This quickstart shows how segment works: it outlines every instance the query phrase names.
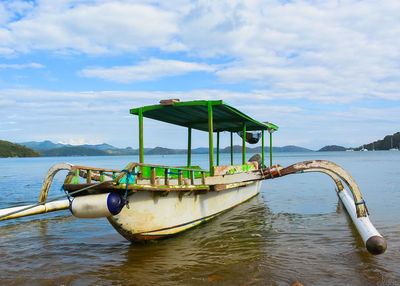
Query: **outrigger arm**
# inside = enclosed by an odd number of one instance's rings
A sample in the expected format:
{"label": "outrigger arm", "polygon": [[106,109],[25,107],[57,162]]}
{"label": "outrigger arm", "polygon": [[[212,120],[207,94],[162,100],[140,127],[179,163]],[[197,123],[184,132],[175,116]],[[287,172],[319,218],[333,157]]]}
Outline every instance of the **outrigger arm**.
{"label": "outrigger arm", "polygon": [[[336,184],[337,188],[337,193],[344,205],[348,213],[360,235],[368,251],[373,254],[381,254],[385,252],[387,248],[387,242],[380,234],[372,224],[369,219],[369,212],[367,208],[358,186],[350,174],[341,167],[333,162],[321,160],[314,160],[312,161],[306,161],[294,164],[288,167],[279,170],[279,176],[283,176],[291,174],[295,174],[311,172],[321,172],[326,174],[332,178]],[[353,198],[352,198],[347,191],[343,186],[341,180],[347,185],[352,194]]]}

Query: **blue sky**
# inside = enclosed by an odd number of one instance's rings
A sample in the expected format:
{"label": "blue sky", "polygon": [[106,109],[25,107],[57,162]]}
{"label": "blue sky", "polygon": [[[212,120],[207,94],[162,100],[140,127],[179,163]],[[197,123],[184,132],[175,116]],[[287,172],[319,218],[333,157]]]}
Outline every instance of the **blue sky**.
{"label": "blue sky", "polygon": [[[51,140],[55,142],[78,144],[86,143],[93,144],[105,142],[120,147],[137,147],[137,118],[128,114],[130,108],[159,103],[160,99],[177,98],[181,100],[210,99],[221,99],[261,121],[270,121],[281,127],[274,137],[275,146],[296,145],[314,149],[333,144],[354,147],[400,131],[400,7],[398,0],[369,1],[185,1],[117,1],[91,0],[63,1],[43,0],[37,1],[0,1],[0,139],[16,142]],[[186,144],[186,130],[145,120],[145,147],[185,148]],[[194,147],[207,146],[206,134],[195,133]],[[227,134],[221,144],[228,145]]]}

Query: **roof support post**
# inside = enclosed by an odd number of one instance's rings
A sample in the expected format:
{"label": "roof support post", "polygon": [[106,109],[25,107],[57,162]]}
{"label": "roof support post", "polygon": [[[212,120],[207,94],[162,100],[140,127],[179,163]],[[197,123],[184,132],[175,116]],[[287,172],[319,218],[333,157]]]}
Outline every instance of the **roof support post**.
{"label": "roof support post", "polygon": [[243,128],[242,149],[242,164],[244,165],[246,162],[246,123],[243,123]]}
{"label": "roof support post", "polygon": [[139,145],[139,161],[140,163],[144,163],[143,154],[143,111],[141,107],[139,110]]}
{"label": "roof support post", "polygon": [[192,130],[189,126],[188,131],[188,140],[187,157],[187,167],[190,167],[191,165],[191,138]]}
{"label": "roof support post", "polygon": [[230,149],[231,161],[231,165],[233,165],[233,132],[230,132]]}
{"label": "roof support post", "polygon": [[272,144],[272,138],[273,128],[271,132],[271,130],[269,130],[270,136],[270,168],[272,165],[272,147],[273,149]]}
{"label": "roof support post", "polygon": [[264,168],[265,167],[264,160],[265,162],[265,157],[264,152],[265,154],[264,149],[265,149],[264,138],[264,130],[262,130],[262,166],[260,167]]}
{"label": "roof support post", "polygon": [[210,175],[213,176],[214,174],[214,159],[213,140],[213,116],[212,103],[210,102],[208,102],[208,120],[209,138],[209,157],[210,171]]}
{"label": "roof support post", "polygon": [[219,156],[220,140],[220,132],[217,132],[217,161],[216,165],[219,166]]}

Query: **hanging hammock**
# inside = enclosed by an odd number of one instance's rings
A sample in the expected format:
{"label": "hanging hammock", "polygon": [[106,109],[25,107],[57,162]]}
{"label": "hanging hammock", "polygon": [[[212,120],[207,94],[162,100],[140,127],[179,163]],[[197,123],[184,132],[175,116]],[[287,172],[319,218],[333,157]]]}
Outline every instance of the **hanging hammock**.
{"label": "hanging hammock", "polygon": [[[246,132],[246,139],[245,137],[246,142],[250,144],[254,144],[258,143],[261,137],[261,132],[252,131],[250,132]],[[243,137],[243,132],[241,131],[236,133],[239,135],[242,139]]]}

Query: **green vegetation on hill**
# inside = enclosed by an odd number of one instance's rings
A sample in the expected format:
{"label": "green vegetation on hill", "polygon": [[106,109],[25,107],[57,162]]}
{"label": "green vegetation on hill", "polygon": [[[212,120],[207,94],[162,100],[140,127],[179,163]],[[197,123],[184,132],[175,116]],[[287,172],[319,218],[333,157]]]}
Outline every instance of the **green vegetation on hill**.
{"label": "green vegetation on hill", "polygon": [[0,140],[0,157],[36,157],[40,156],[40,153],[36,151],[21,145],[2,140]]}
{"label": "green vegetation on hill", "polygon": [[[118,148],[106,143],[94,145],[85,145],[73,146],[68,144],[54,143],[48,140],[40,142],[25,142],[19,144],[29,147],[38,151],[44,156],[94,156],[117,155],[138,155],[140,150],[129,147],[125,148]],[[153,148],[144,148],[144,155],[157,155],[180,154],[186,154],[187,150],[185,149],[172,149],[160,147]],[[285,146],[283,147],[273,147],[273,152],[308,152],[313,151],[308,149],[296,146]],[[203,147],[191,149],[193,154],[208,154],[208,148]],[[261,146],[254,147],[246,146],[246,152],[251,153],[261,153]],[[236,144],[233,148],[233,153],[242,153],[242,146]],[[230,147],[220,148],[220,153],[230,153]],[[269,146],[265,146],[265,152],[269,152]],[[216,152],[216,148],[214,148],[214,152]]]}
{"label": "green vegetation on hill", "polygon": [[[312,150],[306,148],[290,145],[286,146],[280,147],[273,147],[273,152],[312,152]],[[257,146],[259,147],[250,148],[252,147],[246,147],[246,152],[250,152],[259,153],[262,151],[262,146]],[[241,153],[242,151],[242,146],[238,145],[234,145],[233,148],[233,152],[236,153]],[[220,150],[221,153],[230,153],[230,147],[226,147]],[[265,146],[265,152],[269,152],[269,146]]]}
{"label": "green vegetation on hill", "polygon": [[369,150],[388,150],[392,148],[400,148],[400,132],[397,132],[396,134],[390,135],[385,136],[384,139],[375,141],[371,143],[367,144],[366,144],[355,149],[357,151],[363,148],[363,147]]}
{"label": "green vegetation on hill", "polygon": [[186,153],[186,149],[185,151],[181,150],[170,149],[161,147],[156,147],[144,153],[147,155],[154,155],[152,154],[160,155],[177,154],[184,154]]}
{"label": "green vegetation on hill", "polygon": [[341,146],[335,145],[329,145],[324,147],[317,151],[320,151],[318,152],[327,151],[346,151],[346,148]]}
{"label": "green vegetation on hill", "polygon": [[46,150],[42,150],[41,153],[44,156],[102,156],[109,155],[108,153],[104,151],[86,147],[60,147],[62,148],[57,148]]}

